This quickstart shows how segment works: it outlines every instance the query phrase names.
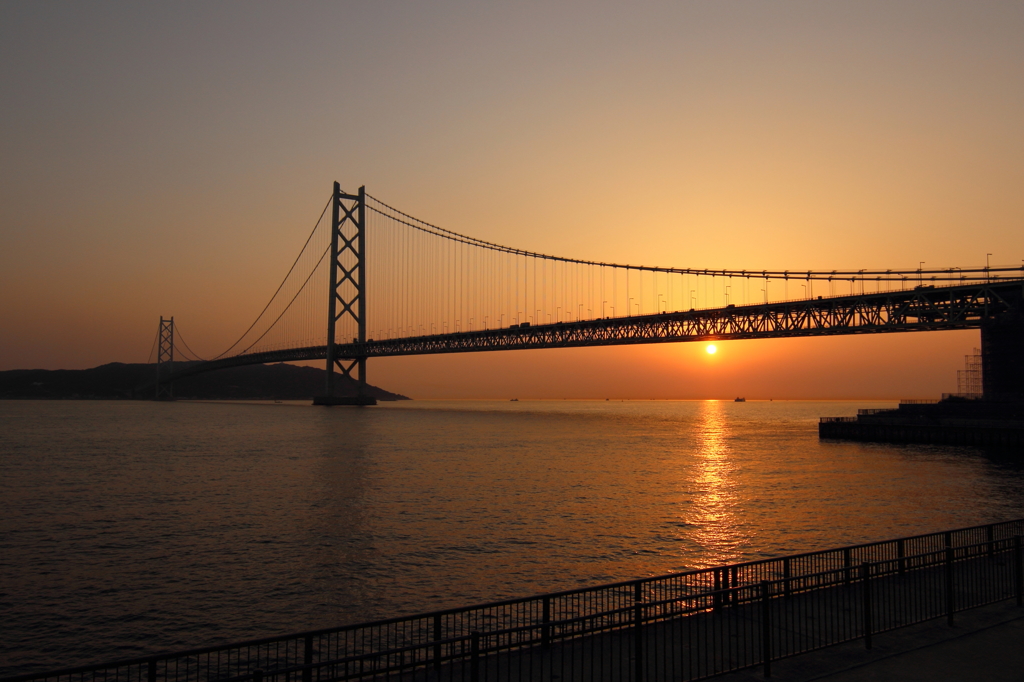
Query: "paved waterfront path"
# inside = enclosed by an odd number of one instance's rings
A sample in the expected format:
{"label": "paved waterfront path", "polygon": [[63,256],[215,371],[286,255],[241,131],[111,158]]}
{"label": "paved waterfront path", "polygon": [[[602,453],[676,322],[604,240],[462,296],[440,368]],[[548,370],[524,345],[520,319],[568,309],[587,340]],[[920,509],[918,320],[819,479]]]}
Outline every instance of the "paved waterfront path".
{"label": "paved waterfront path", "polygon": [[[956,614],[956,623],[952,628],[942,619],[876,635],[871,650],[866,650],[862,642],[852,642],[774,662],[771,680],[778,682],[810,682],[816,680],[832,682],[903,682],[955,680],[1014,681],[1024,680],[1024,610],[1011,601]],[[726,682],[746,682],[765,679],[759,667],[712,678]]]}
{"label": "paved waterfront path", "polygon": [[[768,603],[756,598],[731,605],[723,592],[724,605],[711,611],[647,624],[641,631],[628,628],[559,642],[546,649],[536,648],[483,657],[479,669],[479,680],[521,681],[541,679],[563,682],[609,682],[628,679],[655,682],[701,678],[738,681],[765,680],[763,663],[731,674],[714,675],[716,670],[735,668],[760,660],[769,631],[773,656],[800,651],[808,652],[772,661],[773,681],[790,682],[817,680],[1024,680],[1024,610],[1007,594],[1006,583],[1012,582],[1011,561],[1004,551],[990,557],[984,552],[953,564],[933,566],[873,577],[867,590],[859,569],[848,572],[854,580],[786,596],[779,591]],[[1003,597],[1003,601],[954,613],[954,626],[948,625],[946,608],[950,598],[961,608]],[[442,678],[474,679],[461,664]],[[872,650],[865,649],[864,623],[872,623]],[[846,570],[820,574],[833,579],[847,574]],[[641,666],[634,655],[638,648],[644,653]],[[900,625],[929,617],[933,619],[912,625]],[[848,643],[825,647],[826,643],[844,640]]]}

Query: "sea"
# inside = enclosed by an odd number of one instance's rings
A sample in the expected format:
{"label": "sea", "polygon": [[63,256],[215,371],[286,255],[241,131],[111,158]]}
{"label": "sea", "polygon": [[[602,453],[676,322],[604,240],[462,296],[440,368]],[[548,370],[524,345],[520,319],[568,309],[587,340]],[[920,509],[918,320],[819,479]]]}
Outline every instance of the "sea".
{"label": "sea", "polygon": [[0,677],[376,619],[646,576],[1024,517],[1024,461],[1019,454],[965,447],[874,444],[818,440],[817,420],[894,403],[769,401],[403,401],[366,408],[327,408],[295,403],[76,401],[0,401]]}

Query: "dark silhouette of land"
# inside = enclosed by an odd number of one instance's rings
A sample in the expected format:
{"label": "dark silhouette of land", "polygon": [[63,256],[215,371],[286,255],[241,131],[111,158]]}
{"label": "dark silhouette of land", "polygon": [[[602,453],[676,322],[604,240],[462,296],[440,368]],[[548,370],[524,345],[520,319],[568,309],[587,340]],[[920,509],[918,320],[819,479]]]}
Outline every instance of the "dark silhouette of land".
{"label": "dark silhouette of land", "polygon": [[[156,366],[152,364],[133,364],[111,363],[94,368],[82,370],[12,370],[0,372],[0,399],[153,399]],[[187,377],[174,382],[174,397],[184,399],[305,400],[324,393],[326,373],[323,369],[280,364],[242,366]],[[379,401],[409,400],[409,398],[368,384],[365,393]],[[345,377],[335,376],[336,393],[339,397],[356,396],[356,382]],[[177,369],[189,363],[173,363]]]}

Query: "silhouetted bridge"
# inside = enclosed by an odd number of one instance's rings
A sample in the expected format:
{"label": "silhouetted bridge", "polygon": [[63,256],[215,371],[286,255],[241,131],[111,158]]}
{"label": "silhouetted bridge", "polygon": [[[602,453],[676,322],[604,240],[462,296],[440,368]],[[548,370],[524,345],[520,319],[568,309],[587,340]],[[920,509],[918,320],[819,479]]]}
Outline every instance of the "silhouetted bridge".
{"label": "silhouetted bridge", "polygon": [[[360,192],[346,195],[337,184],[331,198],[291,269],[256,321],[229,350],[211,360],[166,370],[157,382],[157,397],[177,378],[229,367],[274,362],[327,360],[326,404],[373,401],[332,398],[335,369],[365,385],[366,359],[410,355],[743,339],[820,336],[981,328],[987,395],[1019,395],[1024,385],[1024,266],[901,270],[793,271],[717,270],[627,265],[563,258],[506,247],[455,233],[416,219]],[[161,366],[174,360],[174,321],[161,319],[157,357]],[[178,347],[185,359],[202,359],[187,346]],[[376,249],[366,249],[369,234]]]}

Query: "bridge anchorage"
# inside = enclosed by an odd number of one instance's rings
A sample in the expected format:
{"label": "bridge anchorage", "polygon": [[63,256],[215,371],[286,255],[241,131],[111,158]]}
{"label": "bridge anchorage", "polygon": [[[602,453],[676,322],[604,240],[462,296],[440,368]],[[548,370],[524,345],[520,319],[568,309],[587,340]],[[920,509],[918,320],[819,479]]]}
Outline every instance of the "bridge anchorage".
{"label": "bridge anchorage", "polygon": [[[252,364],[326,361],[326,384],[315,405],[373,405],[376,391],[366,383],[369,358],[489,351],[967,329],[981,329],[984,394],[988,400],[1024,400],[1024,265],[929,269],[761,271],[628,265],[554,256],[501,245],[448,230],[413,217],[367,194],[364,188],[348,194],[335,182],[331,195],[296,260],[256,320],[229,349],[207,361],[190,350],[171,320],[162,320],[156,396],[171,397],[171,382],[195,374]],[[176,339],[182,343],[179,360],[173,347]]]}

